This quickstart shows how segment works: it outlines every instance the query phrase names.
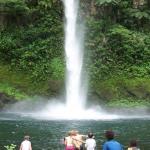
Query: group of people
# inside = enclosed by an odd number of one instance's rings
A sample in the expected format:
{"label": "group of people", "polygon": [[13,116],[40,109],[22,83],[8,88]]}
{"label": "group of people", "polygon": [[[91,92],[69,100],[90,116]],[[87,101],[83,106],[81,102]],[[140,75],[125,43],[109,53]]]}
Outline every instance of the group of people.
{"label": "group of people", "polygon": [[[80,134],[79,133],[79,132],[75,130],[72,130],[68,132],[68,136],[64,138],[65,150],[96,150],[96,143],[94,135],[90,132],[88,135],[88,136]],[[114,132],[110,130],[105,132],[105,136],[107,140],[103,145],[102,148],[102,150],[122,150],[124,149],[123,145],[122,145],[114,139]],[[134,140],[130,142],[130,146],[126,149],[129,150],[140,150],[137,146],[137,142]]]}
{"label": "group of people", "polygon": [[[80,133],[76,130],[72,130],[68,132],[68,136],[64,138],[64,140],[65,150],[96,150],[96,141],[94,136],[92,132],[89,132],[88,135],[86,135],[78,134]],[[102,148],[102,150],[124,150],[123,146],[118,142],[114,139],[114,132],[110,130],[105,132],[105,136],[107,140],[103,145]],[[19,150],[32,150],[32,148],[31,143],[29,139],[30,138],[27,134],[24,138],[24,142],[23,140],[21,144]],[[137,147],[137,143],[136,140],[134,140],[130,142],[130,146],[126,149],[129,150],[141,150]]]}
{"label": "group of people", "polygon": [[96,146],[96,142],[92,133],[89,133],[88,135],[88,139],[86,135],[78,134],[80,133],[76,130],[72,130],[68,132],[68,136],[64,138],[65,150],[82,150],[85,148],[82,146],[85,146],[87,150],[94,150]]}

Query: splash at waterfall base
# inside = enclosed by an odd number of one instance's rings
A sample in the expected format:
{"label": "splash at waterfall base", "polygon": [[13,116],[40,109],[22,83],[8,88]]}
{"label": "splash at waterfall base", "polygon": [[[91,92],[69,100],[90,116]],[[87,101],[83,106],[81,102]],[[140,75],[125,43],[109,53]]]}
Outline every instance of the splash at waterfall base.
{"label": "splash at waterfall base", "polygon": [[56,106],[53,110],[53,106],[50,106],[50,108],[48,112],[45,112],[41,113],[41,117],[46,117],[46,116],[52,119],[58,119],[75,120],[89,120],[93,119],[96,120],[100,119],[104,120],[111,119],[116,119],[119,117],[116,115],[111,115],[104,112],[100,112],[100,113],[94,109],[87,109],[87,110],[75,108],[70,109],[72,108],[67,109],[67,107],[63,105],[58,105],[60,106]]}
{"label": "splash at waterfall base", "polygon": [[60,100],[53,99],[55,100],[47,101],[46,103],[46,100],[28,101],[24,101],[16,103],[11,106],[8,106],[8,109],[5,109],[5,113],[17,115],[21,117],[22,118],[27,117],[36,119],[41,120],[110,120],[119,119],[146,118],[150,118],[148,108],[138,108],[134,109],[116,108],[111,109],[109,108],[104,108],[97,105],[89,107],[88,107],[85,109],[81,109],[74,107],[72,109],[67,107],[66,104],[59,103]]}
{"label": "splash at waterfall base", "polygon": [[[134,114],[130,115],[127,113],[128,114],[124,114],[123,112],[119,114],[119,112],[113,113],[109,113],[105,110],[103,110],[99,107],[92,109],[81,110],[77,108],[72,110],[70,109],[65,109],[68,107],[63,106],[59,106],[54,109],[50,109],[50,111],[46,112],[43,111],[39,116],[38,117],[39,119],[41,114],[41,119],[42,118],[53,120],[57,119],[70,120],[106,120],[123,119],[140,118],[150,118],[149,114],[145,114],[147,113],[145,112],[140,115],[139,113],[135,113],[133,109],[132,113]],[[142,111],[137,110],[140,112],[143,112],[143,109]],[[33,115],[33,117],[37,117],[35,116]]]}

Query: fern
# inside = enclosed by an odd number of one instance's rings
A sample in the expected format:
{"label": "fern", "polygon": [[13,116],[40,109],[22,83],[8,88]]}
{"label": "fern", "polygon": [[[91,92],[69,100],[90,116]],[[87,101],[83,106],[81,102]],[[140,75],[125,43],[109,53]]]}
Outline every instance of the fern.
{"label": "fern", "polygon": [[119,2],[119,0],[96,0],[96,4],[99,5],[107,6],[110,5],[117,5]]}
{"label": "fern", "polygon": [[130,16],[133,17],[134,17],[140,20],[141,19],[145,18],[146,19],[150,19],[150,17],[149,12],[145,11],[142,11],[138,9],[134,9],[130,8],[131,9],[127,9],[129,10],[127,11]]}

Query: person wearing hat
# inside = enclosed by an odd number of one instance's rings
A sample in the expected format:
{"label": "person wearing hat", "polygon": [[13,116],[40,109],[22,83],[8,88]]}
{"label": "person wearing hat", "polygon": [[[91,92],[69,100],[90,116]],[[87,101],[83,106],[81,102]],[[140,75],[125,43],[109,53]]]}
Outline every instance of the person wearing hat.
{"label": "person wearing hat", "polygon": [[27,135],[25,136],[24,137],[24,141],[21,143],[20,148],[19,150],[32,150],[31,142],[29,140],[30,137]]}
{"label": "person wearing hat", "polygon": [[104,144],[103,146],[103,150],[123,150],[123,148],[121,144],[115,140],[114,139],[114,132],[110,130],[109,130],[105,132],[105,136],[107,140]]}

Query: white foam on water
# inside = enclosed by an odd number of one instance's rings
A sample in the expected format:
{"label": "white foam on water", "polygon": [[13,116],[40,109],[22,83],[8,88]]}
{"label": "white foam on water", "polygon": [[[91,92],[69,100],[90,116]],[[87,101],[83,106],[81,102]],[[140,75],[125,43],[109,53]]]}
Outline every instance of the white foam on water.
{"label": "white foam on water", "polygon": [[[112,112],[107,113],[109,112],[107,110],[103,109],[99,106],[94,106],[90,108],[84,109],[80,110],[82,109],[75,108],[71,110],[70,108],[66,107],[66,104],[60,103],[55,101],[60,101],[55,99],[52,101],[53,100],[46,102],[44,101],[46,100],[33,102],[31,101],[26,101],[17,103],[5,110],[5,112],[11,114],[20,116],[16,118],[20,119],[27,118],[32,118],[40,120],[107,120],[126,119],[134,119],[132,118],[139,119],[150,119],[150,117],[149,113],[146,108],[133,110],[129,112],[124,110],[125,111],[121,111],[117,112],[117,110],[115,110]],[[10,117],[12,115],[8,115],[10,119]]]}

